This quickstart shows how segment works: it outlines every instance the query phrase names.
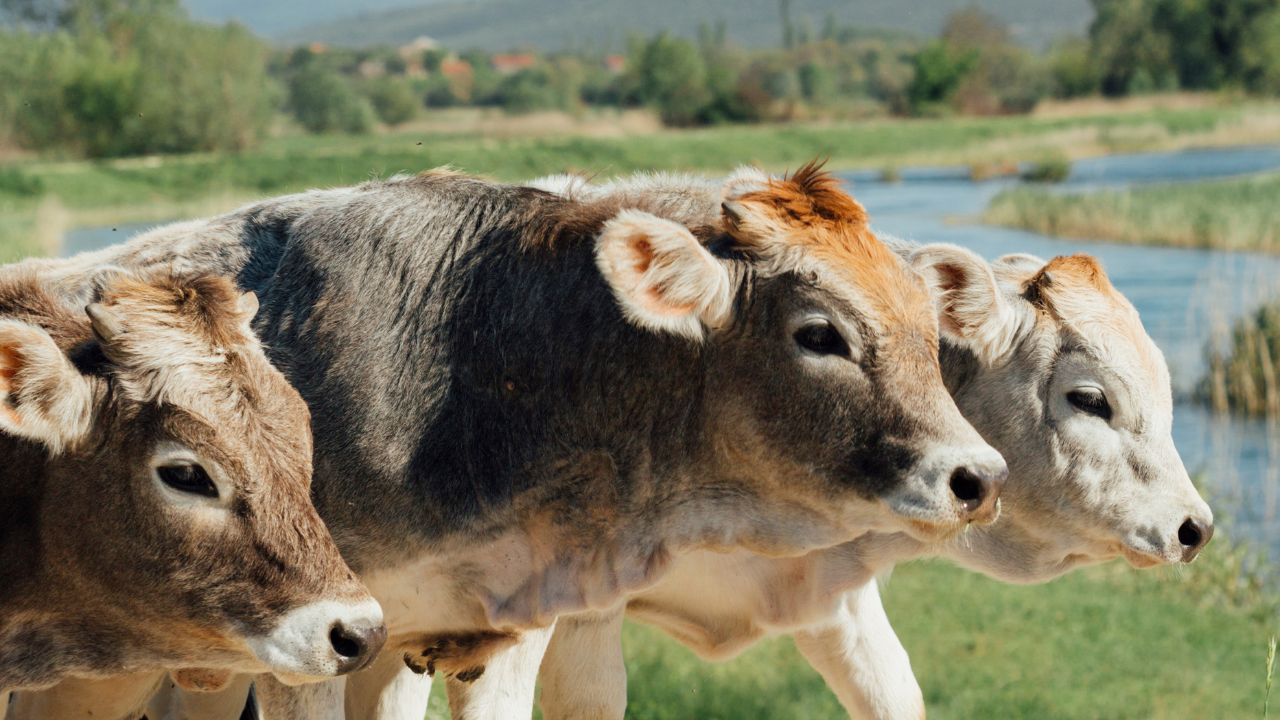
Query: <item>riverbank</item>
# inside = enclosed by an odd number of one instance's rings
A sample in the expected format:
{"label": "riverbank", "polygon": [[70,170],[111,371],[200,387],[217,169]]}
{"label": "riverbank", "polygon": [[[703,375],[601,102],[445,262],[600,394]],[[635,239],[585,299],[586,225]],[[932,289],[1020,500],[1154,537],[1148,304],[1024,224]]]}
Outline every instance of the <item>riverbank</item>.
{"label": "riverbank", "polygon": [[342,185],[449,164],[504,180],[519,180],[567,170],[613,174],[645,169],[672,169],[723,172],[743,163],[755,163],[772,170],[791,169],[814,157],[829,157],[832,169],[872,168],[892,172],[894,168],[922,165],[970,165],[979,176],[1025,161],[1054,157],[1078,158],[1113,153],[1280,142],[1280,103],[1247,103],[1045,117],[956,118],[941,120],[892,120],[833,125],[738,126],[586,137],[548,131],[548,135],[491,137],[464,132],[410,131],[364,136],[289,136],[273,138],[256,153],[152,157],[100,162],[23,162],[7,165],[10,182],[0,182],[0,258],[48,250],[46,240],[71,227],[137,223],[225,211],[253,198]]}
{"label": "riverbank", "polygon": [[[1266,640],[1277,632],[1274,595],[1239,583],[1241,564],[1247,553],[1218,535],[1195,564],[1180,572],[1168,568],[1137,572],[1118,562],[1070,574],[1046,586],[1008,586],[939,562],[908,563],[896,569],[883,590],[884,605],[910,657],[932,719],[1005,718],[1013,720],[1260,719],[1265,680]],[[836,699],[787,638],[765,641],[732,662],[707,664],[657,630],[630,623],[625,632],[630,720],[847,720]],[[449,717],[441,687],[436,688],[429,720]]]}
{"label": "riverbank", "polygon": [[1061,194],[1034,188],[1017,188],[996,196],[982,216],[983,223],[1025,229],[1051,236],[1103,240],[1130,243],[1280,253],[1280,175],[1272,174],[1258,177],[1074,194]]}

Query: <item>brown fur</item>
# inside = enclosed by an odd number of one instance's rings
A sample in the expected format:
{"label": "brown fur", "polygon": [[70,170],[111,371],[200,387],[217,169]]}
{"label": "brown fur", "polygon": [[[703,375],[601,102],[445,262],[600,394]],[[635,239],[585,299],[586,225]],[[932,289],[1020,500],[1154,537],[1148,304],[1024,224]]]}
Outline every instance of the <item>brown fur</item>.
{"label": "brown fur", "polygon": [[[92,385],[95,407],[88,437],[57,455],[37,443],[0,434],[0,452],[7,460],[0,492],[0,688],[41,686],[67,674],[101,677],[145,667],[200,667],[264,670],[245,644],[244,634],[268,634],[281,614],[315,600],[366,601],[369,594],[345,565],[309,499],[311,451],[308,410],[297,394],[268,362],[236,305],[240,295],[232,281],[218,277],[182,278],[163,273],[143,279],[122,275],[108,278],[96,301],[120,321],[123,331],[108,341],[95,337],[85,312],[65,306],[30,275],[12,274],[0,283],[0,318],[42,328]],[[178,443],[192,451],[202,465],[216,464],[227,515],[198,522],[168,505],[150,466],[157,442]]]}

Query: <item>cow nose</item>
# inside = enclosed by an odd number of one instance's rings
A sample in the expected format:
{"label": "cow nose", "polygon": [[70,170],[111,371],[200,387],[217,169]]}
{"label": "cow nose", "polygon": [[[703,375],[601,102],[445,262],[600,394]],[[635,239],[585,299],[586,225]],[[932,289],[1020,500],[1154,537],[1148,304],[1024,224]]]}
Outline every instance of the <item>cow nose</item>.
{"label": "cow nose", "polygon": [[342,622],[338,622],[331,629],[329,636],[331,645],[338,657],[338,674],[344,674],[358,670],[369,664],[383,646],[387,636],[386,626],[353,628],[345,626]]}
{"label": "cow nose", "polygon": [[1214,527],[1211,523],[1205,524],[1192,518],[1187,518],[1178,529],[1178,540],[1184,547],[1181,559],[1183,563],[1188,563],[1195,559],[1199,552],[1209,541],[1213,534]]}
{"label": "cow nose", "polygon": [[1007,467],[1001,462],[990,467],[982,465],[969,465],[960,467],[953,471],[949,483],[952,494],[960,503],[970,520],[985,524],[993,522],[999,514],[998,498],[1008,473]]}

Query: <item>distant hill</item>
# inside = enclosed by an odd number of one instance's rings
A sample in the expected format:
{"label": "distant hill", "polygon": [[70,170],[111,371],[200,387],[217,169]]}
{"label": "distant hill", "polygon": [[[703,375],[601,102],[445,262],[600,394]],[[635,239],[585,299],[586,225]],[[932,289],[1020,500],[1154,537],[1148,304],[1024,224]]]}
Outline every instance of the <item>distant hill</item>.
{"label": "distant hill", "polygon": [[[749,47],[778,44],[781,37],[778,0],[507,0],[453,0],[397,9],[369,11],[338,21],[313,24],[276,35],[279,41],[290,44],[317,41],[339,46],[362,46],[376,44],[402,44],[425,34],[454,49],[478,48],[492,51],[523,47],[552,50],[591,41],[596,47],[622,51],[628,29],[648,35],[663,30],[686,36],[694,34],[700,21],[725,21],[730,38]],[[831,10],[843,25],[890,28],[934,36],[952,12],[974,4],[1004,20],[1022,44],[1040,48],[1059,36],[1083,34],[1093,16],[1089,0],[794,0],[791,16],[798,25],[807,18],[816,33]]]}
{"label": "distant hill", "polygon": [[367,0],[349,0],[183,0],[194,17],[204,20],[220,22],[235,20],[244,24],[260,35],[273,36],[305,26],[328,22],[352,16],[360,12],[373,12],[402,7],[411,4],[419,6],[448,0]]}
{"label": "distant hill", "polygon": [[[701,20],[725,21],[731,39],[748,46],[777,45],[781,37],[777,0],[579,0],[457,0],[361,14],[355,17],[303,27],[275,36],[288,44],[317,41],[332,45],[353,46],[382,44],[399,45],[425,34],[455,49],[505,50],[523,46],[552,50],[589,41],[598,47],[622,51],[628,28],[650,35],[663,29],[683,36],[692,36]],[[1057,37],[1083,34],[1094,14],[1088,0],[796,0],[790,13],[797,24],[807,19],[817,33],[829,11],[843,24],[900,29],[922,35],[936,35],[950,13],[974,4],[1008,23],[1017,39],[1027,45],[1040,48]]]}

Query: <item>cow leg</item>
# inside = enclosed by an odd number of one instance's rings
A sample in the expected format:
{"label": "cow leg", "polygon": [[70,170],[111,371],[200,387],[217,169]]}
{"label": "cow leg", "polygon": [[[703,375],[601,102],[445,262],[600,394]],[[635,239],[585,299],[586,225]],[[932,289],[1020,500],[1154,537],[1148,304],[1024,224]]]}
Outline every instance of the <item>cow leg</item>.
{"label": "cow leg", "polygon": [[447,690],[452,720],[516,720],[531,718],[539,666],[555,628],[554,624],[550,627],[522,632],[519,641],[491,656],[485,663],[485,670],[480,677],[469,682],[464,682],[455,677],[448,677]]}
{"label": "cow leg", "polygon": [[108,679],[67,678],[51,688],[39,691],[25,691],[16,693],[9,709],[9,720],[136,720],[142,717],[148,700],[165,677],[164,672],[145,672]]}
{"label": "cow leg", "polygon": [[169,679],[163,682],[147,706],[147,720],[238,720],[245,706],[254,679],[254,675],[235,675],[223,689],[213,692],[196,692],[185,690]]}
{"label": "cow leg", "polygon": [[889,623],[880,599],[875,581],[845,594],[839,610],[827,623],[794,633],[797,648],[826,681],[854,720],[919,720],[926,716],[922,694],[911,670],[909,658]]}
{"label": "cow leg", "polygon": [[621,635],[624,607],[601,613],[583,613],[561,617],[557,623],[554,636],[544,657],[539,673],[542,686],[540,704],[545,720],[623,720],[627,703],[627,678],[622,654]]}
{"label": "cow leg", "polygon": [[344,720],[344,678],[339,677],[318,683],[296,686],[287,686],[281,683],[272,675],[264,674],[253,678],[261,720]]}
{"label": "cow leg", "polygon": [[383,652],[369,668],[347,676],[345,697],[346,715],[347,720],[422,720],[427,710],[432,683],[430,675],[416,673],[404,664],[402,652]]}

